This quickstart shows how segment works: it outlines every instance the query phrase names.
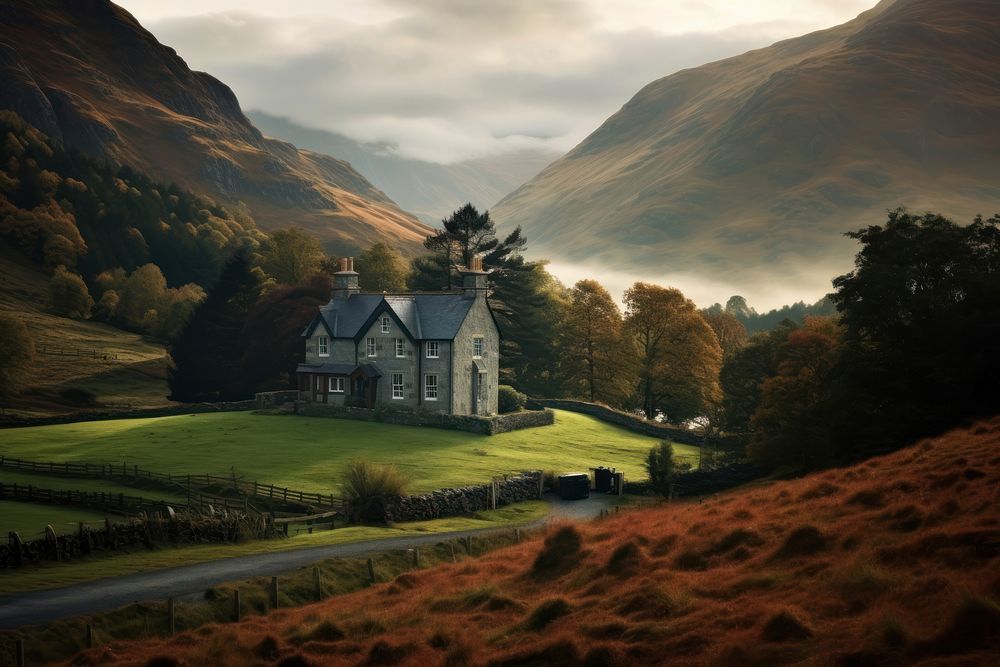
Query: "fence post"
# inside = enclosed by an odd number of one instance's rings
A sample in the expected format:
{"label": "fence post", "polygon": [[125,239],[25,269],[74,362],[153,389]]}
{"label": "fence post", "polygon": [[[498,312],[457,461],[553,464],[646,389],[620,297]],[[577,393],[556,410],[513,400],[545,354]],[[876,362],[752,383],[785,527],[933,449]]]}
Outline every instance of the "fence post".
{"label": "fence post", "polygon": [[87,624],[86,629],[86,640],[85,642],[86,648],[93,648],[94,642],[93,628],[91,624]]}
{"label": "fence post", "polygon": [[521,538],[520,528],[515,528],[514,531],[515,542],[520,544]]}
{"label": "fence post", "polygon": [[271,601],[272,605],[272,609],[278,609],[278,594],[279,590],[278,583],[278,577],[273,575],[271,579],[270,592]]}
{"label": "fence post", "polygon": [[376,583],[376,576],[374,562],[370,557],[367,561],[367,566],[369,574],[370,582],[372,584]]}
{"label": "fence post", "polygon": [[24,639],[15,639],[15,661],[16,667],[25,667],[24,643]]}
{"label": "fence post", "polygon": [[412,550],[412,558],[414,568],[419,568],[420,566],[419,549],[415,547]]}
{"label": "fence post", "polygon": [[317,601],[322,600],[322,596],[321,575],[319,567],[314,567],[313,572],[315,595]]}
{"label": "fence post", "polygon": [[169,597],[167,601],[168,623],[169,635],[174,635],[176,626],[175,611],[175,603],[173,597]]}
{"label": "fence post", "polygon": [[237,587],[233,592],[233,619],[235,622],[239,622],[241,617],[241,613],[240,592]]}
{"label": "fence post", "polygon": [[457,563],[457,559],[454,544],[453,542],[449,542],[449,544],[451,559],[452,563]]}

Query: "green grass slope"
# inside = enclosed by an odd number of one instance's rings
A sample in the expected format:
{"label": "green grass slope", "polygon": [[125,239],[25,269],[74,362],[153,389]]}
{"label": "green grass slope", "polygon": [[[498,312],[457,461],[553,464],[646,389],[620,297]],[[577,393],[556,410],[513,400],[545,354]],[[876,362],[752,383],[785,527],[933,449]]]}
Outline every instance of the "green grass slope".
{"label": "green grass slope", "polygon": [[[559,411],[555,425],[490,436],[427,428],[400,426],[335,419],[237,413],[205,414],[90,422],[22,428],[4,431],[0,440],[0,454],[11,457],[55,461],[120,462],[172,473],[227,473],[234,470],[248,478],[307,491],[335,492],[344,464],[355,458],[395,464],[411,476],[410,493],[488,481],[492,476],[530,469],[573,471],[601,465],[618,467],[631,479],[644,478],[643,457],[656,440],[621,429],[584,415]],[[678,454],[696,461],[698,448],[678,445]]]}

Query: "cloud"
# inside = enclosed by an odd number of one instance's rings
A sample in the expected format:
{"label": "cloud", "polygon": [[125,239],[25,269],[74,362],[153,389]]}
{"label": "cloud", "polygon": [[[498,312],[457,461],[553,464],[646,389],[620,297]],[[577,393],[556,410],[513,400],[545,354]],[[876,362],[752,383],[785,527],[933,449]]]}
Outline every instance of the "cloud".
{"label": "cloud", "polygon": [[[567,151],[649,82],[683,68],[733,55],[818,26],[790,21],[780,13],[792,0],[771,0],[775,12],[753,11],[719,1],[663,3],[644,0],[610,3],[593,0],[500,0],[470,3],[463,0],[391,0],[307,5],[310,13],[280,15],[259,3],[239,3],[253,10],[238,10],[227,0],[206,0],[198,6],[219,12],[164,16],[162,6],[136,0],[124,3],[143,21],[143,12],[159,12],[147,26],[161,41],[174,47],[194,68],[208,71],[233,87],[243,106],[285,116],[301,124],[345,134],[357,140],[386,142],[403,156],[441,162],[493,155],[530,147]],[[854,1],[806,0],[816,18],[843,11]],[[184,3],[178,12],[195,11]]]}

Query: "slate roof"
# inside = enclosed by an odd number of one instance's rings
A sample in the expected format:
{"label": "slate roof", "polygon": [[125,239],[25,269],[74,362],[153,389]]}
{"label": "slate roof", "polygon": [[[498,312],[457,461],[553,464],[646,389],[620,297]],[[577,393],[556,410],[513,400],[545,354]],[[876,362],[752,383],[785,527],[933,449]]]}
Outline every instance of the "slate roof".
{"label": "slate roof", "polygon": [[347,299],[334,299],[320,309],[320,313],[303,333],[304,337],[311,336],[317,326],[324,325],[332,338],[357,338],[381,312],[388,310],[414,340],[454,340],[474,301],[460,293],[402,295],[356,294]]}

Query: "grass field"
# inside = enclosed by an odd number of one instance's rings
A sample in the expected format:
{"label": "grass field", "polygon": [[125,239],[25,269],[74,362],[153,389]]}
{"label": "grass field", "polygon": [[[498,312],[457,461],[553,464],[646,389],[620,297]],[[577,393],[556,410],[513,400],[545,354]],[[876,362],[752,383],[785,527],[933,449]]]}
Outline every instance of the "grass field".
{"label": "grass field", "polygon": [[[306,491],[335,492],[344,463],[354,458],[395,464],[411,476],[410,493],[488,481],[491,476],[531,469],[567,472],[603,465],[624,470],[628,479],[644,479],[643,458],[655,440],[576,413],[556,411],[556,425],[491,436],[437,429],[289,415],[260,415],[242,412],[89,422],[0,430],[0,455],[46,461],[126,462],[162,472],[227,474],[233,469],[251,479]],[[676,445],[678,454],[696,463],[697,447]]]}
{"label": "grass field", "polygon": [[[285,550],[429,533],[443,533],[522,525],[543,518],[548,512],[547,502],[531,501],[479,513],[473,516],[396,524],[390,527],[354,526],[294,535],[286,539],[260,540],[239,544],[196,545],[91,558],[65,563],[49,563],[16,570],[0,570],[0,595],[65,586],[81,582],[226,558]],[[54,509],[48,506],[37,506],[44,510]],[[5,509],[9,503],[4,503],[0,509]]]}
{"label": "grass field", "polygon": [[103,522],[106,515],[97,511],[60,506],[14,501],[4,501],[0,506],[0,530],[5,537],[9,531],[17,531],[22,539],[26,540],[43,537],[45,525],[52,525],[56,533],[68,533],[77,530],[79,522]]}

